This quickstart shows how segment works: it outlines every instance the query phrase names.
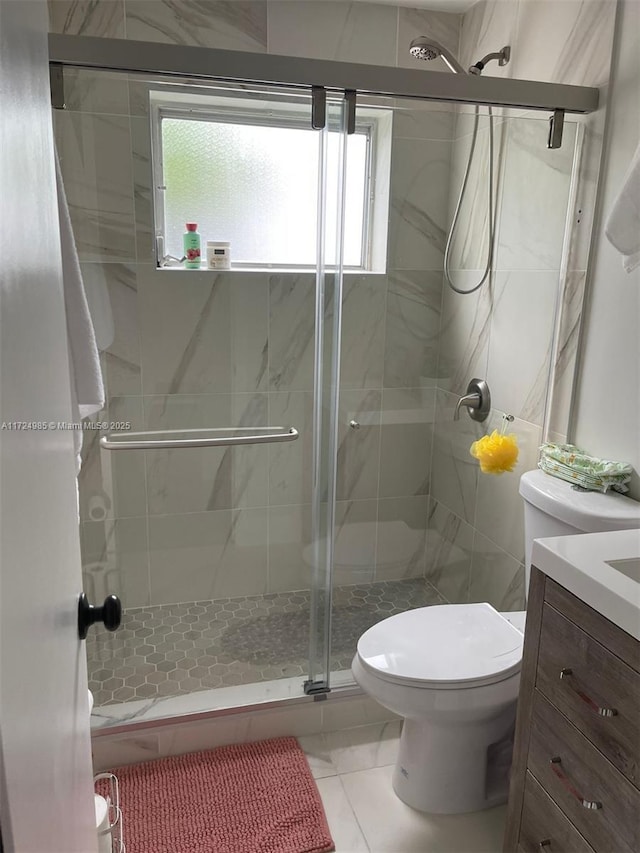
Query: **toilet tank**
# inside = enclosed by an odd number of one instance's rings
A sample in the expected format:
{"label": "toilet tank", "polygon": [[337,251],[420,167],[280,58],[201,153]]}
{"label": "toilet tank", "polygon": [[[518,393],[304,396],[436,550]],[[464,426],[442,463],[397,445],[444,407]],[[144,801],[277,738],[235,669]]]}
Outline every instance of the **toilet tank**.
{"label": "toilet tank", "polygon": [[526,588],[528,592],[533,541],[538,538],[636,528],[640,528],[640,503],[613,491],[604,494],[599,492],[577,490],[572,484],[549,475],[538,469],[522,474],[519,491],[524,500],[525,560]]}

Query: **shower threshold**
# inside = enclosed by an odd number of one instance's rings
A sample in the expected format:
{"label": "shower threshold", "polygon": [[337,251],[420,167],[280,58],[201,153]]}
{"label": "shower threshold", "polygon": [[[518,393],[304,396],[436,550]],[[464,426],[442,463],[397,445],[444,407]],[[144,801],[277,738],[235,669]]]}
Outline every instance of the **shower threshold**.
{"label": "shower threshold", "polygon": [[[268,709],[302,703],[313,703],[314,698],[303,693],[303,679],[297,678],[283,678],[228,687],[221,687],[168,697],[149,699],[136,699],[94,708],[91,718],[91,735],[96,737],[162,725],[196,721],[248,711]],[[350,669],[331,673],[332,697],[346,698],[363,693],[355,683]]]}

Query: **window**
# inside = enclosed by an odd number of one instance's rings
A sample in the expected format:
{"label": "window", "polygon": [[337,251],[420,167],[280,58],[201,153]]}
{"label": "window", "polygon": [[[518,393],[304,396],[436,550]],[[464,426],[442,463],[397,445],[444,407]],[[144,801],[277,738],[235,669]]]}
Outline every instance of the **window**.
{"label": "window", "polygon": [[[156,234],[159,239],[159,260],[166,256],[181,257],[185,222],[197,222],[204,250],[205,240],[230,241],[233,267],[270,268],[313,268],[316,264],[316,241],[320,134],[310,127],[309,103],[293,95],[287,100],[246,98],[183,92],[152,91],[151,96]],[[345,218],[344,266],[364,270],[372,268],[372,232],[376,158],[375,153],[379,117],[371,110],[358,121],[355,134],[348,137]],[[330,265],[335,256],[339,134],[330,132],[327,169],[326,262]]]}

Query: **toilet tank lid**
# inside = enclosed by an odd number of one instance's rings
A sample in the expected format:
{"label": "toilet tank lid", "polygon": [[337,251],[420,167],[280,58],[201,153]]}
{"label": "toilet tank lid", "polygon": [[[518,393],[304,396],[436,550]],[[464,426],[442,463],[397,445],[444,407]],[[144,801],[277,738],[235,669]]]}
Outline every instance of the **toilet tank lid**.
{"label": "toilet tank lid", "polygon": [[577,490],[570,483],[551,476],[541,470],[537,469],[523,474],[520,480],[519,492],[525,501],[551,516],[583,532],[599,532],[640,527],[640,503],[616,492],[609,491],[605,494],[598,492]]}

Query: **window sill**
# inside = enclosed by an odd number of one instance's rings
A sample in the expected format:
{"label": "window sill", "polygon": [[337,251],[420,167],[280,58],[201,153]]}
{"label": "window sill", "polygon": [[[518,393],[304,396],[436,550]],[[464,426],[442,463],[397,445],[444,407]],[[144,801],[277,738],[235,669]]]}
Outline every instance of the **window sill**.
{"label": "window sill", "polygon": [[[163,272],[206,273],[215,274],[241,273],[279,274],[293,274],[297,275],[306,274],[315,275],[315,268],[305,267],[250,266],[238,266],[227,269],[210,269],[204,265],[197,269],[176,266],[155,266],[156,271]],[[386,270],[369,270],[350,268],[343,269],[344,275],[353,276],[377,276],[386,275]],[[334,274],[334,268],[326,267],[325,274]]]}

